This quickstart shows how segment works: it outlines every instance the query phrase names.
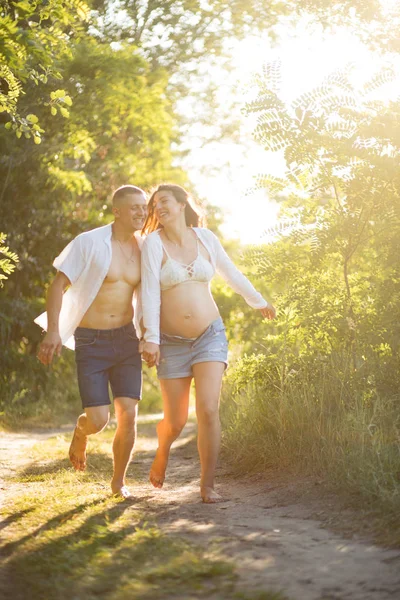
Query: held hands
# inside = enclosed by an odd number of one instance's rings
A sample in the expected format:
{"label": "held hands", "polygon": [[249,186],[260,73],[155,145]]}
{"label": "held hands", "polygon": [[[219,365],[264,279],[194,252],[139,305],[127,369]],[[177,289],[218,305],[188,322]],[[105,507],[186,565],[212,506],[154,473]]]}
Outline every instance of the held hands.
{"label": "held hands", "polygon": [[159,345],[151,342],[144,342],[142,346],[142,356],[146,363],[148,367],[152,367],[155,365],[159,365],[160,356],[160,352]]}
{"label": "held hands", "polygon": [[268,319],[271,320],[275,318],[276,316],[276,311],[274,307],[270,304],[267,305],[267,306],[261,309],[260,310],[261,313],[263,317]]}
{"label": "held hands", "polygon": [[54,332],[48,332],[40,344],[39,349],[37,354],[37,358],[45,365],[50,365],[53,359],[54,355],[60,356],[62,348],[62,342],[61,338],[59,334]]}

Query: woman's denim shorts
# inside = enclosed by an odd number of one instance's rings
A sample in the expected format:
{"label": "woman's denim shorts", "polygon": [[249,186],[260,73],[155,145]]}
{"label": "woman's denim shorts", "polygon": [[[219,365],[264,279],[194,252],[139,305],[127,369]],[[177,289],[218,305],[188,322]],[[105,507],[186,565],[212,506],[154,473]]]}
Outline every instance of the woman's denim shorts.
{"label": "woman's denim shorts", "polygon": [[160,350],[160,363],[157,369],[158,379],[173,379],[193,376],[192,365],[203,362],[223,362],[226,367],[228,363],[227,358],[228,346],[225,329],[222,318],[218,318],[210,324],[206,330],[198,338],[188,338],[177,336],[169,335],[161,333]]}

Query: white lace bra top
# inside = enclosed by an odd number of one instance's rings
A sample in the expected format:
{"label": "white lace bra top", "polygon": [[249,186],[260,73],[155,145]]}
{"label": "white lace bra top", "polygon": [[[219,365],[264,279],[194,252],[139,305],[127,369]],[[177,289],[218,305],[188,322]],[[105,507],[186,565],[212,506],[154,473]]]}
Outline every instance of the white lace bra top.
{"label": "white lace bra top", "polygon": [[215,271],[212,265],[200,252],[199,241],[197,237],[197,257],[189,264],[182,263],[170,257],[163,243],[162,245],[167,257],[167,259],[161,269],[160,278],[160,286],[162,291],[168,290],[177,285],[189,281],[209,283],[213,276]]}
{"label": "white lace bra top", "polygon": [[[149,342],[160,344],[160,336],[161,286],[165,289],[180,282],[200,279],[200,268],[203,272],[202,281],[208,281],[215,269],[231,287],[234,291],[243,296],[249,306],[258,309],[266,307],[268,303],[249,281],[236,267],[229,258],[218,239],[213,232],[205,228],[194,227],[193,231],[196,235],[200,243],[208,252],[211,264],[203,257],[197,257],[192,265],[194,273],[191,278],[185,270],[188,267],[170,258],[162,266],[163,256],[163,247],[159,229],[147,235],[142,248],[142,260],[141,285],[144,332],[144,339]],[[174,276],[174,283],[171,282]]]}

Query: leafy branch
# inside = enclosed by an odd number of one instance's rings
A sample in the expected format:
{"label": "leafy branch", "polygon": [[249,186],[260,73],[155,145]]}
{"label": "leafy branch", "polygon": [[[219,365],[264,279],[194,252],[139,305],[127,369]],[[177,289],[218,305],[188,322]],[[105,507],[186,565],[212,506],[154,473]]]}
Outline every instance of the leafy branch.
{"label": "leafy branch", "polygon": [[7,236],[3,233],[0,232],[0,286],[2,287],[4,284],[4,280],[8,279],[8,276],[14,271],[16,267],[16,263],[20,261],[17,254],[11,251],[9,247],[5,245],[6,240]]}

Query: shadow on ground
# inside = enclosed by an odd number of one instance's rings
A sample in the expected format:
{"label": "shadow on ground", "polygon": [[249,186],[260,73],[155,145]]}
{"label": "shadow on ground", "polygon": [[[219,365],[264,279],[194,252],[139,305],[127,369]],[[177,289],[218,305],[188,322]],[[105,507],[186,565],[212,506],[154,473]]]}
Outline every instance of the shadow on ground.
{"label": "shadow on ground", "polygon": [[[164,488],[156,491],[148,481],[148,473],[156,450],[155,423],[140,425],[138,450],[128,470],[128,482],[135,498],[130,502],[118,501],[110,497],[106,489],[112,473],[111,446],[109,455],[104,450],[104,440],[111,440],[111,433],[89,452],[87,474],[75,474],[65,458],[32,463],[19,471],[27,498],[26,505],[9,506],[4,525],[8,537],[0,552],[4,565],[0,578],[0,593],[15,600],[96,600],[193,600],[203,598],[210,600],[283,600],[286,596],[278,592],[283,588],[289,598],[313,600],[390,600],[400,594],[399,553],[340,538],[312,520],[305,502],[281,502],[273,496],[277,482],[234,479],[219,469],[219,491],[226,494],[226,502],[210,506],[201,503],[199,493],[199,465],[194,424],[190,423],[172,452]],[[35,494],[48,494],[51,510]]]}
{"label": "shadow on ground", "polygon": [[[46,519],[44,510],[40,515],[42,522],[30,531],[4,544],[0,553],[5,562],[2,580],[5,593],[14,599],[51,600],[104,598],[116,600],[129,598],[142,600],[162,598],[212,598],[218,589],[219,598],[230,598],[234,583],[233,566],[205,545],[196,544],[185,535],[181,536],[164,529],[163,521],[177,518],[177,503],[171,499],[171,489],[165,495],[156,492],[147,480],[149,469],[155,453],[155,424],[142,424],[139,436],[153,440],[152,448],[139,450],[129,468],[128,475],[135,498],[128,501],[116,501],[105,492],[104,497],[82,501],[96,484],[96,479],[109,480],[112,474],[112,457],[94,449],[89,455],[87,473],[76,475],[81,487],[80,503],[70,509],[62,511],[63,486],[57,482],[57,477],[76,478],[66,457],[42,462],[38,459],[18,471],[17,479],[27,487],[43,482],[47,490],[54,484],[54,492],[60,500],[60,508],[56,515]],[[193,427],[189,427],[190,433],[175,450],[170,479],[174,482],[178,478],[181,485],[196,486],[196,492],[187,490],[184,499],[199,503],[196,478],[193,474],[197,451]],[[9,515],[3,523],[4,527],[21,521],[32,511],[40,512],[35,498],[35,505]]]}

